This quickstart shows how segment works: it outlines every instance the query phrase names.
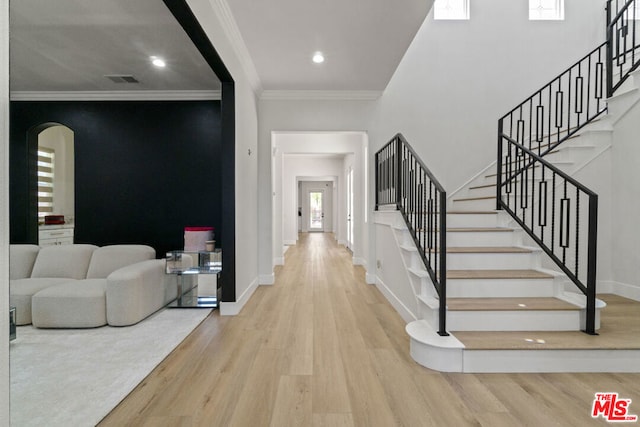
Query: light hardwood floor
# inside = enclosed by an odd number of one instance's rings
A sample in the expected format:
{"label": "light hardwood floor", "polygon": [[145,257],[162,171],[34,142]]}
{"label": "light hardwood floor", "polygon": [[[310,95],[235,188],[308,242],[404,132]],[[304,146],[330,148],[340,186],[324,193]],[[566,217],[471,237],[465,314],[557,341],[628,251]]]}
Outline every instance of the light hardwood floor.
{"label": "light hardwood floor", "polygon": [[632,399],[630,413],[640,415],[640,374],[444,374],[424,368],[411,360],[404,322],[374,286],[365,284],[363,268],[352,266],[348,252],[336,244],[331,234],[301,234],[299,244],[287,250],[285,266],[276,271],[276,285],[259,287],[239,316],[222,317],[215,311],[116,408],[101,422],[100,426],[418,426],[569,426],[608,425],[603,419],[592,419],[590,414],[595,392],[618,392],[621,398]]}

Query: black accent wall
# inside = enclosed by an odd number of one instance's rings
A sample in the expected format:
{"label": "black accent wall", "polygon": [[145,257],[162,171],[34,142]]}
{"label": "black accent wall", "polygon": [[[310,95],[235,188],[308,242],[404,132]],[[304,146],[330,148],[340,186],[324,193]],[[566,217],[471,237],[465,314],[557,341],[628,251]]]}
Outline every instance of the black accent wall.
{"label": "black accent wall", "polygon": [[29,159],[27,137],[29,129],[47,122],[61,123],[74,131],[75,153],[75,242],[101,245],[124,243],[148,244],[156,249],[158,257],[163,257],[167,250],[183,248],[183,227],[188,226],[215,226],[217,243],[224,245],[222,214],[221,110],[219,101],[81,101],[49,102],[13,101],[10,106],[10,217],[12,243],[34,242],[32,211],[34,199],[30,197]]}

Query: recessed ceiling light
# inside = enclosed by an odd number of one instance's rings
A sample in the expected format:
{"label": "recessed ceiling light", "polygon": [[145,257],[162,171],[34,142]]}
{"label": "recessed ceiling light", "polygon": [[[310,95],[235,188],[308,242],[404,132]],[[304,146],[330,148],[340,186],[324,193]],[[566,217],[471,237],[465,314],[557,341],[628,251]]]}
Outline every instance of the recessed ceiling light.
{"label": "recessed ceiling light", "polygon": [[322,52],[317,52],[313,55],[312,59],[314,63],[319,64],[324,62],[325,58]]}
{"label": "recessed ceiling light", "polygon": [[161,58],[155,56],[151,56],[150,58],[153,65],[157,67],[162,68],[166,66],[166,62]]}

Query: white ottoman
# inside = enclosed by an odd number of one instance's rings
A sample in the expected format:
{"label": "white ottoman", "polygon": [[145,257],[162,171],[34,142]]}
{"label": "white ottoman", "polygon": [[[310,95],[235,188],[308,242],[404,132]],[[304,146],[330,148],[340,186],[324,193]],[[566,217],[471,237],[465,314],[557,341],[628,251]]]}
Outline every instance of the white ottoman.
{"label": "white ottoman", "polygon": [[35,327],[44,328],[89,328],[107,325],[106,314],[106,279],[84,279],[52,286],[36,293],[32,298],[32,322]]}

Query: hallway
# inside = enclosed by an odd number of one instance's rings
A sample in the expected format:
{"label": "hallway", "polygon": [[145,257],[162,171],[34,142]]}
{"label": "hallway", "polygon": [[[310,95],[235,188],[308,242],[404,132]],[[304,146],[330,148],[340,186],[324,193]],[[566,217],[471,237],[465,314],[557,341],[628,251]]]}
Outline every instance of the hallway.
{"label": "hallway", "polygon": [[606,425],[604,420],[590,418],[595,392],[618,392],[621,398],[632,399],[630,414],[640,414],[640,374],[445,374],[429,370],[415,363],[409,354],[409,343],[402,320],[378,290],[364,281],[364,268],[352,266],[349,253],[327,233],[305,233],[286,253],[286,263],[276,271],[275,285],[259,287],[239,316],[221,318],[216,310],[102,422],[101,426],[141,425],[166,426],[476,426],[554,425],[563,426]]}

